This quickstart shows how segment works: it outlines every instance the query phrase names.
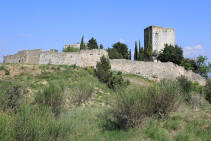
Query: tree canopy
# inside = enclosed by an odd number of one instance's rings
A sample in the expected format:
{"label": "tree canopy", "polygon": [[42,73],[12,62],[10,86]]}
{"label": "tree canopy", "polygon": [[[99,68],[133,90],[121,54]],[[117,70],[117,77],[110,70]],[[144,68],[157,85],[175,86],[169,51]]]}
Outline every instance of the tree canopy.
{"label": "tree canopy", "polygon": [[98,49],[98,45],[96,39],[92,37],[88,42],[87,46],[89,50],[90,49]]}
{"label": "tree canopy", "polygon": [[178,65],[180,65],[181,64],[184,57],[183,56],[183,52],[182,48],[181,48],[177,45],[173,46],[171,45],[165,44],[165,48],[160,52],[158,56],[158,60],[160,60],[162,62],[172,62]]}

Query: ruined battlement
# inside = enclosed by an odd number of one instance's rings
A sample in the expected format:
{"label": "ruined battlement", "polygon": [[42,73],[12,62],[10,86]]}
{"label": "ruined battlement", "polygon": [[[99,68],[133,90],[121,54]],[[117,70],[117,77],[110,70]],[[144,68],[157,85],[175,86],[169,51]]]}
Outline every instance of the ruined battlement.
{"label": "ruined battlement", "polygon": [[[8,56],[4,56],[4,63],[8,63],[29,64],[44,64],[67,65],[75,65],[81,67],[96,67],[97,62],[99,62],[101,57],[104,55],[104,56],[108,57],[108,54],[106,50],[102,49],[95,49],[91,50],[82,50],[79,52],[65,52],[45,51],[39,50],[23,51],[16,53],[18,54]],[[111,69],[114,71],[121,71],[125,73],[129,73],[139,75],[149,79],[158,81],[164,79],[175,79],[179,76],[183,75],[192,81],[196,81],[200,83],[201,85],[205,85],[206,81],[204,78],[197,74],[191,71],[186,71],[183,67],[179,66],[176,65],[170,62],[166,63],[154,62],[134,61],[121,59],[113,59],[111,60],[110,61],[111,65]]]}

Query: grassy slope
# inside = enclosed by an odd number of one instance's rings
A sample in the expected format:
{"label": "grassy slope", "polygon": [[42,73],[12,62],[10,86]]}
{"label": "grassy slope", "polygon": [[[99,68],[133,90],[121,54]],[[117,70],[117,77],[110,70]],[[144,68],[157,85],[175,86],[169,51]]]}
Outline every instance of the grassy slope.
{"label": "grassy slope", "polygon": [[[181,106],[180,111],[171,114],[169,118],[164,120],[150,119],[144,124],[139,127],[125,131],[123,130],[105,130],[103,126],[104,121],[100,114],[109,108],[109,102],[112,101],[115,92],[107,88],[105,84],[99,82],[98,79],[93,76],[93,70],[65,66],[43,65],[38,66],[28,65],[20,66],[22,65],[6,65],[5,68],[10,71],[10,75],[4,75],[3,70],[0,70],[0,95],[10,87],[14,85],[19,85],[26,89],[25,100],[28,104],[33,102],[33,98],[37,91],[43,88],[49,82],[63,82],[68,89],[66,96],[65,110],[63,113],[57,120],[65,125],[71,125],[67,127],[70,132],[68,139],[73,140],[86,140],[90,141],[97,140],[105,140],[114,141],[119,140],[124,141],[129,140],[133,141],[140,140],[157,140],[161,141],[170,140],[180,140],[178,141],[195,140],[204,141],[211,138],[210,136],[211,132],[211,105],[205,101],[199,110],[195,110],[190,106],[185,105]],[[93,87],[94,91],[92,96],[88,102],[79,106],[72,105],[70,98],[70,92],[77,87],[80,82],[89,83]],[[144,86],[147,86],[155,82],[149,81],[137,76],[131,75],[124,75],[124,77],[132,82],[129,88]]]}

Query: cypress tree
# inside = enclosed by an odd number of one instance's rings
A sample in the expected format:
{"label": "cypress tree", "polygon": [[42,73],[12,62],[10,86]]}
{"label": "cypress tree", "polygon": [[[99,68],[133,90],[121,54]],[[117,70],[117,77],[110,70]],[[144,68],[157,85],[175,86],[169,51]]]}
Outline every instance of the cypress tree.
{"label": "cypress tree", "polygon": [[142,46],[139,52],[140,57],[140,61],[144,61],[144,50]]}
{"label": "cypress tree", "polygon": [[102,44],[100,44],[100,49],[103,49],[104,48]]}
{"label": "cypress tree", "polygon": [[151,43],[150,32],[148,28],[148,37],[146,42],[146,46],[144,48],[144,60],[147,61],[153,61],[152,56],[152,44]]}
{"label": "cypress tree", "polygon": [[129,50],[128,59],[131,60],[131,49]]}
{"label": "cypress tree", "polygon": [[84,42],[84,36],[82,36],[80,46],[81,51],[82,49],[86,49],[86,46]]}
{"label": "cypress tree", "polygon": [[138,60],[141,60],[141,53],[140,50],[141,52],[141,48],[140,39],[139,41],[139,47],[138,56]]}
{"label": "cypress tree", "polygon": [[134,60],[138,60],[138,52],[137,45],[137,41],[135,41],[135,49],[134,56]]}

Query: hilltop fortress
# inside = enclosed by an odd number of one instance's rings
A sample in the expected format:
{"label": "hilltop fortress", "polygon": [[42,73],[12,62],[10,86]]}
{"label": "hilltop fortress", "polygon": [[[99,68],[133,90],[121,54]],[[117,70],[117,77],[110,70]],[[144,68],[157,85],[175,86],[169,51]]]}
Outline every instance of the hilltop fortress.
{"label": "hilltop fortress", "polygon": [[[36,50],[31,50],[19,51],[16,55],[4,56],[4,63],[30,64],[44,64],[67,65],[75,65],[81,67],[94,67],[95,69],[97,63],[103,55],[108,57],[108,54],[106,50],[102,49],[85,50],[81,50],[78,52],[56,52],[55,50],[43,51],[40,49]],[[186,77],[190,80],[199,82],[201,85],[205,85],[206,81],[203,77],[191,71],[187,71],[182,67],[174,64],[170,62],[167,63],[153,62],[135,61],[122,59],[110,59],[111,65],[111,69],[114,71],[121,71],[125,73],[129,73],[139,75],[149,79],[158,81],[164,79],[175,79],[182,75]],[[146,38],[150,38],[151,40],[153,50],[161,51],[166,43],[174,45],[175,41],[174,30],[170,29],[163,29],[160,27],[153,27],[155,26],[147,28],[151,32],[146,32],[145,28],[145,34]],[[150,33],[150,35],[147,34]]]}

